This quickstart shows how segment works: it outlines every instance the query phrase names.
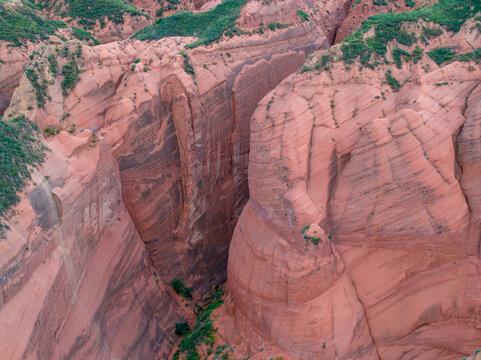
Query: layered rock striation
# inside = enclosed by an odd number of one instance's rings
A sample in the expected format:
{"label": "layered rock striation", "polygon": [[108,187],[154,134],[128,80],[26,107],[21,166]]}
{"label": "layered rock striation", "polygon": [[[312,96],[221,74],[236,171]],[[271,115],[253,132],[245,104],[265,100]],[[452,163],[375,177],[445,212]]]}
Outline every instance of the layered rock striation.
{"label": "layered rock striation", "polygon": [[[386,63],[368,63],[367,55],[356,60],[346,45],[339,45],[326,52],[318,52],[307,61],[302,72],[291,76],[264,97],[251,120],[251,148],[249,164],[249,182],[250,198],[235,229],[229,255],[227,288],[234,302],[230,305],[231,320],[223,328],[223,336],[254,354],[261,348],[270,350],[262,356],[277,356],[283,352],[288,359],[457,359],[473,353],[481,341],[479,310],[481,306],[479,199],[479,132],[478,109],[481,74],[473,50],[480,46],[481,37],[469,19],[458,31],[442,31],[422,49],[421,56],[397,62],[395,49],[401,47],[405,53],[418,53],[416,41],[407,47],[393,43],[387,44]],[[424,28],[438,26],[431,23],[405,23],[401,29],[420,38]],[[438,56],[447,49],[452,55],[449,60]],[[242,329],[241,336],[231,329]]]}

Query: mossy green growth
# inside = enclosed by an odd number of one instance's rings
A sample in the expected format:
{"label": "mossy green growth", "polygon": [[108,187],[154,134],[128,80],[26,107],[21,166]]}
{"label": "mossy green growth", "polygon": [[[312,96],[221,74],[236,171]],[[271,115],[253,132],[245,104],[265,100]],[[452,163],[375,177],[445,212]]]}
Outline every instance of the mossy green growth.
{"label": "mossy green growth", "polygon": [[46,19],[40,12],[26,4],[11,5],[6,6],[4,0],[0,0],[0,39],[9,43],[13,46],[21,46],[27,41],[36,42],[40,40],[46,40],[49,36],[54,34],[57,29],[66,27],[66,23],[59,21],[54,21]]}
{"label": "mossy green growth", "polygon": [[[7,120],[0,118],[0,216],[4,216],[9,208],[20,201],[17,194],[31,177],[30,167],[36,167],[44,161],[46,148],[37,137],[39,132],[37,125],[23,115],[11,120]],[[0,233],[4,230],[4,226],[0,223]]]}
{"label": "mossy green growth", "polygon": [[186,47],[195,47],[201,45],[206,45],[218,40],[226,31],[235,29],[235,22],[247,0],[226,0],[215,8],[209,11],[195,13],[188,11],[180,11],[173,15],[164,18],[158,19],[155,23],[144,28],[135,34],[133,38],[140,40],[154,40],[172,36],[191,36],[200,38]]}

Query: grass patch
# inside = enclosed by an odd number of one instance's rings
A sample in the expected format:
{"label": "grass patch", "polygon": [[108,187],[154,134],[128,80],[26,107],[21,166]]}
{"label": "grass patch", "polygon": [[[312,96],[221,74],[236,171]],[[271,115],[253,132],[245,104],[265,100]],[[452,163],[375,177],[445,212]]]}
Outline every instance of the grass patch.
{"label": "grass patch", "polygon": [[[4,120],[0,117],[0,216],[4,216],[7,210],[12,206],[18,203],[19,199],[17,194],[31,177],[29,167],[36,167],[44,161],[46,147],[37,139],[38,130],[38,126],[23,115],[11,120]],[[0,232],[3,232],[4,228],[0,221]]]}
{"label": "grass patch", "polygon": [[247,0],[226,0],[214,9],[205,12],[193,13],[189,11],[181,11],[171,16],[159,19],[153,24],[146,27],[135,34],[133,38],[140,40],[154,40],[172,36],[192,36],[200,38],[193,43],[187,46],[192,47],[209,44],[220,39],[220,37],[226,32],[231,34],[239,32],[235,27],[235,22]]}
{"label": "grass patch", "polygon": [[40,40],[47,40],[49,36],[54,34],[57,29],[66,27],[65,22],[48,20],[40,13],[35,9],[27,5],[9,6],[5,6],[5,1],[0,0],[0,40],[8,42],[13,46],[21,46],[27,41],[36,42]]}

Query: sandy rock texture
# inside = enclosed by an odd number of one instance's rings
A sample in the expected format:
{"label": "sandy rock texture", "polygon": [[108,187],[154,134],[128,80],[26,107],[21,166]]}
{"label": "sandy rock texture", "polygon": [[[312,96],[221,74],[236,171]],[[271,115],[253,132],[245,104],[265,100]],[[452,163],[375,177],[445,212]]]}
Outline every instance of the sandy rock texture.
{"label": "sandy rock texture", "polygon": [[173,335],[172,323],[181,317],[173,305],[170,293],[156,283],[153,269],[142,242],[122,201],[119,172],[106,141],[93,142],[92,133],[85,131],[78,137],[62,132],[44,143],[50,150],[46,164],[32,175],[32,181],[24,191],[21,199],[8,221],[10,229],[0,243],[1,259],[1,284],[0,321],[3,330],[0,336],[0,347],[4,359],[61,359],[152,358],[158,354],[167,354],[170,348],[168,341]]}
{"label": "sandy rock texture", "polygon": [[[171,296],[168,284],[176,276],[200,293],[225,280],[228,247],[234,226],[248,197],[247,174],[249,146],[249,120],[262,97],[301,66],[308,52],[330,45],[325,29],[332,26],[318,19],[302,22],[297,14],[291,10],[290,27],[260,34],[249,34],[221,40],[218,44],[184,50],[195,38],[171,38],[150,42],[127,40],[90,47],[76,41],[38,48],[29,67],[46,87],[39,103],[39,88],[22,76],[4,116],[5,120],[24,114],[37,123],[46,136],[46,145],[51,149],[46,164],[33,174],[33,179],[24,190],[22,199],[8,219],[10,230],[0,243],[2,291],[0,321],[3,330],[0,347],[7,358],[57,359],[116,358],[142,359],[169,356],[173,327],[184,315]],[[339,288],[346,286],[346,273],[343,267],[332,266],[329,262],[339,262],[339,256],[327,245],[319,257]],[[77,79],[73,75],[73,87],[65,83],[64,66],[79,70]],[[366,330],[358,303],[353,303],[353,312]],[[287,2],[281,8],[300,5]],[[193,74],[187,73],[188,65],[192,66]],[[351,319],[345,327],[355,326]]]}
{"label": "sandy rock texture", "polygon": [[[237,219],[248,197],[247,172],[249,145],[249,121],[258,101],[284,78],[298,69],[304,61],[306,53],[317,48],[328,48],[328,42],[323,29],[314,21],[301,22],[296,13],[289,28],[266,33],[234,37],[211,46],[185,50],[184,45],[194,40],[187,38],[171,38],[149,43],[131,40],[103,45],[92,48],[83,45],[78,63],[83,72],[75,89],[66,96],[62,93],[61,82],[49,73],[46,57],[56,53],[54,48],[49,48],[35,60],[41,65],[36,70],[52,83],[47,91],[52,100],[46,102],[45,107],[27,110],[33,100],[34,90],[24,77],[7,115],[24,112],[43,129],[48,127],[79,131],[87,128],[102,135],[111,146],[120,171],[123,200],[162,280],[169,282],[177,275],[204,291],[213,284],[224,281],[229,241]],[[59,69],[77,52],[77,44],[70,43],[69,57],[58,56]],[[185,73],[186,64],[192,64],[194,74]],[[185,51],[187,57],[182,56],[178,51]]]}
{"label": "sandy rock texture", "polygon": [[[418,63],[403,63],[400,69],[391,64],[378,65],[375,69],[364,68],[357,63],[332,62],[327,69],[316,70],[312,65],[327,53],[319,52],[306,62],[312,70],[290,76],[262,99],[251,120],[251,148],[248,173],[250,198],[235,229],[229,255],[227,288],[232,297],[230,321],[223,319],[221,334],[253,354],[261,348],[273,350],[262,356],[277,356],[281,350],[287,359],[458,359],[472,354],[481,342],[480,213],[480,133],[479,112],[481,72],[476,63],[458,61],[438,66],[426,53]],[[470,30],[470,23],[454,36],[443,34],[424,51],[446,45],[463,54],[481,46],[480,35]],[[393,90],[386,81],[388,71],[401,84],[400,91]],[[318,242],[315,234],[300,231],[308,225],[321,235]],[[239,337],[235,329],[243,329]]]}

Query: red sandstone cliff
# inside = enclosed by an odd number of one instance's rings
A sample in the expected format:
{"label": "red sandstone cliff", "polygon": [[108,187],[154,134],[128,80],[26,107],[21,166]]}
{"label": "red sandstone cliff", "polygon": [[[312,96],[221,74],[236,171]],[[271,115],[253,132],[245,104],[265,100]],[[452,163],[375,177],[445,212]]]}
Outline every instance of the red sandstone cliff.
{"label": "red sandstone cliff", "polygon": [[[438,66],[425,52],[443,46],[452,48],[459,53],[467,53],[481,46],[481,37],[469,21],[457,34],[444,33],[424,49],[425,53],[419,61],[403,63],[399,70],[394,64],[379,64],[373,70],[356,62],[350,64],[333,60],[342,55],[339,46],[327,52],[316,53],[306,64],[306,72],[292,75],[264,97],[251,120],[251,148],[249,164],[250,199],[238,221],[230,248],[228,268],[228,290],[233,299],[229,312],[234,315],[219,322],[225,339],[251,354],[267,349],[261,356],[282,356],[289,359],[458,359],[473,353],[481,342],[480,214],[480,147],[479,114],[481,71],[474,61],[458,61]],[[388,69],[401,86],[398,92],[390,88],[387,79]],[[328,54],[331,61],[326,68],[316,66]],[[422,25],[410,25],[412,31],[419,31]],[[310,225],[308,232],[300,230]]]}
{"label": "red sandstone cliff", "polygon": [[[247,172],[249,145],[249,121],[258,101],[284,78],[299,69],[309,51],[328,47],[328,30],[341,22],[343,12],[337,13],[336,17],[314,16],[312,21],[301,22],[295,10],[304,3],[279,2],[265,21],[289,21],[289,28],[259,34],[238,36],[213,45],[185,51],[195,74],[186,74],[184,57],[179,53],[192,38],[172,38],[148,43],[131,40],[90,47],[75,41],[41,48],[36,53],[29,68],[35,72],[41,84],[47,84],[43,107],[38,107],[37,89],[24,75],[5,114],[6,120],[22,113],[39,124],[42,131],[60,133],[47,137],[48,161],[24,191],[26,195],[16,209],[16,215],[9,219],[8,246],[2,269],[4,296],[0,319],[7,329],[1,347],[10,358],[147,358],[167,355],[171,347],[173,326],[184,315],[171,297],[166,285],[175,277],[180,277],[201,293],[225,279],[228,246],[235,223],[248,197]],[[58,74],[64,65],[75,63],[81,70],[79,81],[73,89],[62,88],[62,77],[52,73],[51,57],[56,57]],[[36,298],[36,306],[29,305]]]}

